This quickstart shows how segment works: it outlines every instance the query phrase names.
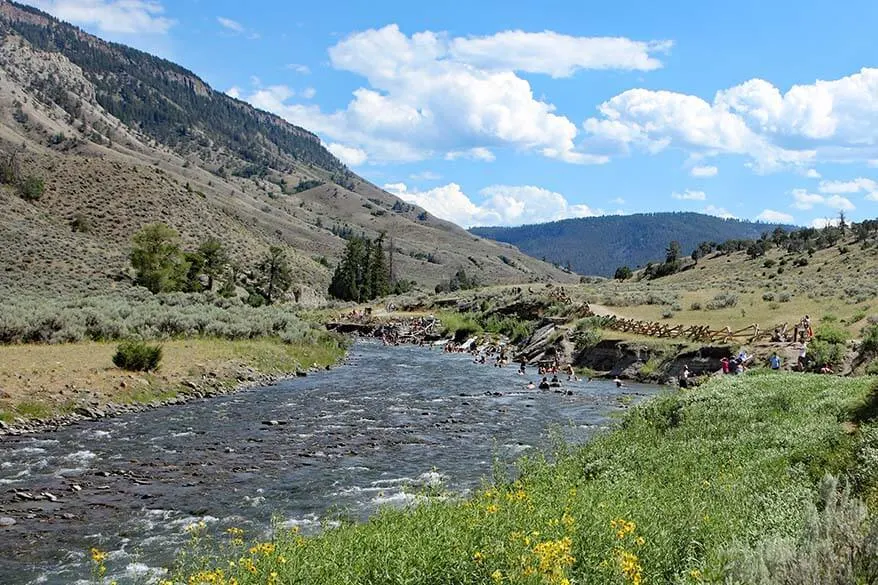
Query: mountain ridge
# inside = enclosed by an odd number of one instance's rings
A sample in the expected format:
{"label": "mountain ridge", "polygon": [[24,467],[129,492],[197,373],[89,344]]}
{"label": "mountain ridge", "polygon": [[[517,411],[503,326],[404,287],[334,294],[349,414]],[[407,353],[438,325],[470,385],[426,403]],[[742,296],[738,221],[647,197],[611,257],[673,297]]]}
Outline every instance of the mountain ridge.
{"label": "mountain ridge", "polygon": [[[404,201],[354,174],[322,145],[317,135],[215,90],[190,71],[161,58],[95,37],[35,9],[0,0],[0,153],[5,161],[13,159],[22,172],[45,180],[45,193],[36,201],[23,201],[10,186],[0,186],[0,259],[0,290],[59,293],[112,289],[131,285],[127,255],[131,236],[144,225],[162,220],[181,233],[185,244],[193,245],[208,235],[224,240],[237,263],[250,267],[272,244],[287,248],[297,280],[296,298],[325,296],[333,264],[342,256],[346,234],[374,237],[383,232],[394,242],[394,266],[399,278],[415,280],[420,289],[428,291],[463,268],[486,284],[575,279],[572,275],[523,254],[509,246],[483,240]],[[91,226],[87,232],[71,229],[74,222]]]}
{"label": "mountain ridge", "polygon": [[709,241],[717,243],[734,239],[756,239],[764,232],[780,227],[788,229],[793,226],[722,218],[693,212],[653,212],[634,214],[565,219],[553,222],[512,227],[471,227],[470,233],[510,244],[535,257],[541,257],[560,265],[567,265],[577,273],[610,277],[619,266],[638,267],[652,261],[663,262],[665,247],[673,240],[680,242],[684,254],[689,254],[700,242]]}

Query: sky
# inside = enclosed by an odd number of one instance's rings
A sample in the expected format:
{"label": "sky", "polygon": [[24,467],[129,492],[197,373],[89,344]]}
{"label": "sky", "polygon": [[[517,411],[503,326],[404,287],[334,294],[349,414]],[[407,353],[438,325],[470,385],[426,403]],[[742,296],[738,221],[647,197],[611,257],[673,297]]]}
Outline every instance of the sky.
{"label": "sky", "polygon": [[693,210],[723,217],[821,226],[843,214],[852,221],[878,217],[878,44],[874,32],[878,2],[760,0],[647,2],[503,1],[420,3],[381,0],[292,3],[282,0],[30,0],[26,2],[97,35],[159,55],[189,68],[214,88],[317,133],[328,148],[358,174],[402,198],[461,225],[517,225],[604,214]]}

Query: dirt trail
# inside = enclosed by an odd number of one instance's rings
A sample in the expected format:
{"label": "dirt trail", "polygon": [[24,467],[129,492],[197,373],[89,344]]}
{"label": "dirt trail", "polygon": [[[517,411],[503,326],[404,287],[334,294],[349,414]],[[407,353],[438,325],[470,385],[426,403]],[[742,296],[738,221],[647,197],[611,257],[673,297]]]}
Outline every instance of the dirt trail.
{"label": "dirt trail", "polygon": [[595,315],[612,317],[611,316],[619,317],[623,317],[617,313],[609,308],[603,305],[592,303],[587,304],[591,310]]}

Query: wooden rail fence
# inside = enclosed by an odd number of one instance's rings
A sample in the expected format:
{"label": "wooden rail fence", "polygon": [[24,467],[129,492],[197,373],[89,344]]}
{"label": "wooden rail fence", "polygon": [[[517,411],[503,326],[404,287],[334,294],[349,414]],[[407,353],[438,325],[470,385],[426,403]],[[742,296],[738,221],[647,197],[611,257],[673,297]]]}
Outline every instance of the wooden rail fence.
{"label": "wooden rail fence", "polygon": [[758,324],[753,324],[735,331],[728,327],[721,329],[712,329],[710,325],[691,325],[673,324],[624,318],[616,316],[604,316],[596,315],[585,303],[578,314],[598,318],[600,327],[613,330],[647,336],[663,338],[679,338],[706,343],[740,341],[751,343],[764,338],[773,339],[779,336],[785,336],[787,328],[785,323],[769,330],[761,330]]}

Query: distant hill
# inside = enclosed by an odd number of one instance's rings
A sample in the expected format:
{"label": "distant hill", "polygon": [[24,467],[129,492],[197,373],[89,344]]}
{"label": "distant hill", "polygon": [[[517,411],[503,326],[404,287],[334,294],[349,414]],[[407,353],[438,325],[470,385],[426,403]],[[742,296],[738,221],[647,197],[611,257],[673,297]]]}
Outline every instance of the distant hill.
{"label": "distant hill", "polygon": [[315,134],[209,87],[194,73],[168,61],[116,43],[110,43],[30,7],[0,0],[0,163],[24,177],[37,177],[46,187],[40,199],[25,200],[9,185],[0,185],[0,295],[22,292],[64,294],[130,286],[127,257],[131,236],[145,224],[164,221],[179,232],[189,247],[210,236],[224,241],[237,265],[250,268],[271,245],[284,247],[293,266],[297,296],[324,296],[333,270],[351,234],[375,237],[383,231],[394,245],[394,274],[429,291],[462,269],[483,284],[574,280],[574,276],[498,243],[477,238],[452,223],[438,219],[357,176],[326,149]]}
{"label": "distant hill", "polygon": [[680,242],[683,253],[688,255],[700,242],[709,241],[720,243],[728,240],[758,238],[762,233],[775,229],[779,225],[720,218],[709,215],[685,212],[668,212],[644,214],[619,215],[569,219],[549,223],[510,227],[473,227],[470,232],[479,236],[511,244],[528,254],[569,268],[580,274],[611,277],[617,267],[627,265],[633,269],[652,261],[664,261],[664,250],[672,239]]}

